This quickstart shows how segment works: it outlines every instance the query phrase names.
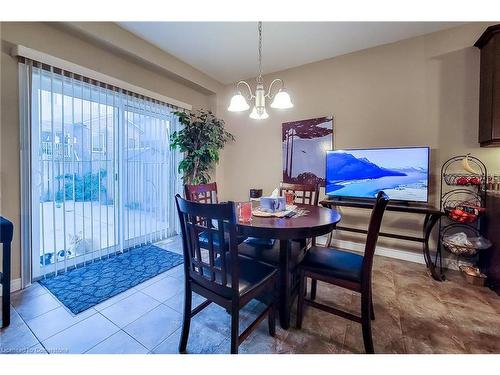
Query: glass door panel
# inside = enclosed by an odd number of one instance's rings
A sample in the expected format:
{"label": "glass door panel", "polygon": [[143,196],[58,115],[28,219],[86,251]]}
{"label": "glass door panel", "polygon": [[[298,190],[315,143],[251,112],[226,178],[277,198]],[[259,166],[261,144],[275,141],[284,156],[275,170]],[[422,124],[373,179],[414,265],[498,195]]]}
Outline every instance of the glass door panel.
{"label": "glass door panel", "polygon": [[174,234],[176,224],[173,197],[182,185],[175,167],[181,156],[169,149],[169,137],[173,127],[177,126],[177,120],[165,104],[130,95],[119,90],[49,70],[33,67],[31,75],[31,148],[32,182],[31,186],[32,248],[32,279],[63,271],[135,246],[162,240]]}

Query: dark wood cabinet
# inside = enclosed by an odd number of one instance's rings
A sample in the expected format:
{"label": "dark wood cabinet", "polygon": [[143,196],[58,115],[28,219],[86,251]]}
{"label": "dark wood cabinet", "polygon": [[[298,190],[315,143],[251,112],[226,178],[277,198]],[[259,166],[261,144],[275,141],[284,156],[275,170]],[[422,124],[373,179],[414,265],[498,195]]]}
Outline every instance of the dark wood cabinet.
{"label": "dark wood cabinet", "polygon": [[495,146],[500,147],[500,24],[488,27],[474,45],[481,50],[480,63],[480,92],[479,115],[479,142],[482,147],[491,146]]}
{"label": "dark wood cabinet", "polygon": [[492,242],[493,246],[489,249],[480,251],[479,264],[481,271],[488,276],[488,285],[500,295],[500,194],[496,193],[488,193],[486,206],[487,208],[485,220],[485,230],[484,235]]}

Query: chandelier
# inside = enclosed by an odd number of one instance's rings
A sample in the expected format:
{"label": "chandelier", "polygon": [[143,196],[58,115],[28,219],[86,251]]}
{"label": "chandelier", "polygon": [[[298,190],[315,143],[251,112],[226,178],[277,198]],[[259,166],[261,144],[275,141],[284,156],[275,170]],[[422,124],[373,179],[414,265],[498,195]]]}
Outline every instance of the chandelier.
{"label": "chandelier", "polygon": [[[262,22],[258,22],[258,26],[259,44],[258,48],[259,60],[259,74],[256,80],[256,85],[255,94],[253,94],[250,85],[245,81],[239,81],[236,86],[237,93],[231,98],[230,104],[227,110],[233,112],[239,112],[248,110],[250,107],[247,101],[255,100],[255,103],[249,117],[253,119],[259,120],[268,118],[269,116],[266,110],[266,98],[272,101],[271,108],[282,109],[292,108],[293,104],[287,91],[284,86],[284,81],[278,78],[273,80],[270,85],[267,94],[265,93],[264,84],[262,76]],[[277,93],[273,95],[272,90],[273,86],[277,83],[281,84],[281,87]],[[242,93],[240,89],[241,86],[246,86],[248,90],[248,96],[245,97]]]}

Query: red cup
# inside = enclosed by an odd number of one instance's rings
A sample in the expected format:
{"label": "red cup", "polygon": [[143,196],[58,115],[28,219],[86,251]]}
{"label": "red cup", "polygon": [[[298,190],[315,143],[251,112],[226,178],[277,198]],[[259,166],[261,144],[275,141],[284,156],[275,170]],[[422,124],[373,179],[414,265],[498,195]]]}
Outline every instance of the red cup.
{"label": "red cup", "polygon": [[252,215],[252,203],[250,202],[240,202],[238,205],[238,213],[239,221],[243,222],[247,222],[251,221]]}
{"label": "red cup", "polygon": [[295,197],[295,193],[293,192],[285,192],[284,195],[285,195],[286,205],[293,205],[294,203]]}

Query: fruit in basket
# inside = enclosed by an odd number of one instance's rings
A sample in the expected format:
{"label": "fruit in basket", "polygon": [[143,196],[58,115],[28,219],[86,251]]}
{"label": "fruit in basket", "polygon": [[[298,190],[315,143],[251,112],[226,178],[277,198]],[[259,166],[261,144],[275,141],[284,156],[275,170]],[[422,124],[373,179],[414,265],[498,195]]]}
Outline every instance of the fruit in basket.
{"label": "fruit in basket", "polygon": [[465,155],[463,159],[462,160],[462,166],[464,170],[472,174],[478,175],[479,173],[470,165],[469,160],[470,153],[466,155]]}
{"label": "fruit in basket", "polygon": [[459,185],[465,185],[469,184],[469,179],[467,177],[463,176],[459,177],[456,181],[456,184]]}
{"label": "fruit in basket", "polygon": [[470,223],[476,221],[479,215],[483,209],[481,208],[470,206],[458,206],[448,211],[448,215],[452,220],[457,221],[461,223]]}

